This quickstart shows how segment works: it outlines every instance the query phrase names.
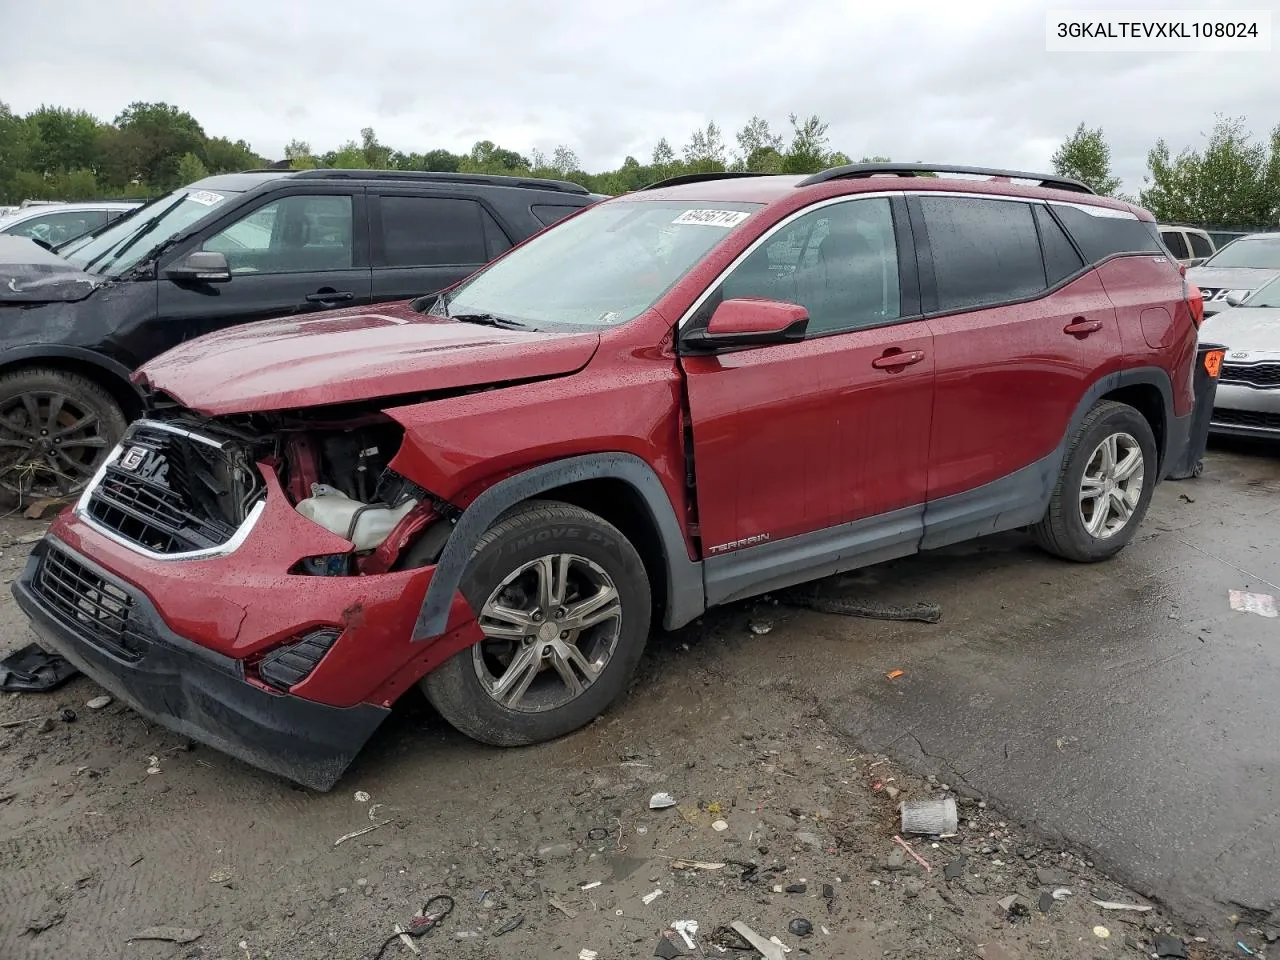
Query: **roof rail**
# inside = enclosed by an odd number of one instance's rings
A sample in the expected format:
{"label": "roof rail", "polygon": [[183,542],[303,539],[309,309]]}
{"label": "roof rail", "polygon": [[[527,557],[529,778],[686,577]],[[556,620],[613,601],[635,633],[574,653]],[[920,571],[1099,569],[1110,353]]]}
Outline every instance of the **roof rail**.
{"label": "roof rail", "polygon": [[720,171],[722,172],[698,173],[681,175],[654,182],[638,189],[642,191],[653,190],[687,184],[727,179],[772,176],[772,174],[749,172],[738,172]]}
{"label": "roof rail", "polygon": [[834,180],[860,178],[882,175],[895,175],[901,177],[913,177],[931,173],[936,174],[959,174],[1035,181],[1042,187],[1080,193],[1095,194],[1094,190],[1078,180],[1049,174],[980,167],[914,163],[858,163],[834,167],[813,175],[800,182],[799,187],[809,186]]}
{"label": "roof rail", "polygon": [[[313,168],[300,170],[287,171],[296,179],[348,179],[477,184],[516,187],[586,195],[591,192],[582,185],[568,181],[496,175],[407,170],[340,169],[336,168]],[[279,169],[254,169],[244,173],[282,173],[287,172]]]}

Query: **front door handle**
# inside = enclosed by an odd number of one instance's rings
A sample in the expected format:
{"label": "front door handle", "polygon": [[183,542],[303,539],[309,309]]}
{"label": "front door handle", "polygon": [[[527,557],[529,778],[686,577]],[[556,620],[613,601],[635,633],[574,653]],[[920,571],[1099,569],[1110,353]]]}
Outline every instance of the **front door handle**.
{"label": "front door handle", "polygon": [[333,303],[354,300],[354,293],[347,291],[322,290],[305,296],[305,301],[315,303]]}
{"label": "front door handle", "polygon": [[896,370],[922,361],[926,355],[924,351],[905,351],[898,350],[894,352],[888,352],[872,361],[872,367],[879,369]]}
{"label": "front door handle", "polygon": [[1089,320],[1082,317],[1076,317],[1062,329],[1065,333],[1082,338],[1094,332],[1101,330],[1103,326],[1102,320]]}

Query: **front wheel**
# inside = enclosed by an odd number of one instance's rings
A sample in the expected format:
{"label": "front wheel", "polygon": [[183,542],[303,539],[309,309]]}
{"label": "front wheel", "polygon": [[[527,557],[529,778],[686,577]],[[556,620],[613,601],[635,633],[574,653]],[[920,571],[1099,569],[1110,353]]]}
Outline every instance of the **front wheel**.
{"label": "front wheel", "polygon": [[424,678],[421,686],[429,701],[452,726],[478,741],[500,746],[528,745],[562,736],[590,722],[621,694],[637,666],[650,630],[651,589],[640,555],[620,531],[596,515],[565,503],[531,502],[513,509],[480,538],[462,579],[461,590],[476,613],[485,640],[459,653]]}
{"label": "front wheel", "polygon": [[1038,544],[1051,554],[1076,562],[1096,562],[1114,556],[1132,539],[1148,508],[1157,477],[1158,457],[1154,435],[1145,417],[1134,407],[1106,400],[1096,405],[1082,421],[1065,459],[1046,514],[1032,530]]}

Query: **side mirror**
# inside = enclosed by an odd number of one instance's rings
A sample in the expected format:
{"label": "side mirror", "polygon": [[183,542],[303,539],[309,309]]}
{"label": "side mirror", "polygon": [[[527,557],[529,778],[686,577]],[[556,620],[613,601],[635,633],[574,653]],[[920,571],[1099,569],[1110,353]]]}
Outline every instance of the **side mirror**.
{"label": "side mirror", "polygon": [[1225,303],[1230,307],[1236,307],[1240,306],[1244,299],[1233,294],[1227,294],[1224,298]]}
{"label": "side mirror", "polygon": [[193,282],[214,283],[228,282],[233,278],[225,253],[209,251],[193,251],[181,260],[173,264],[164,271],[166,277],[172,280]]}
{"label": "side mirror", "polygon": [[705,330],[696,331],[684,337],[686,343],[697,348],[714,349],[720,347],[754,346],[803,340],[809,319],[807,308],[797,304],[763,299],[730,299],[724,301],[716,308]]}

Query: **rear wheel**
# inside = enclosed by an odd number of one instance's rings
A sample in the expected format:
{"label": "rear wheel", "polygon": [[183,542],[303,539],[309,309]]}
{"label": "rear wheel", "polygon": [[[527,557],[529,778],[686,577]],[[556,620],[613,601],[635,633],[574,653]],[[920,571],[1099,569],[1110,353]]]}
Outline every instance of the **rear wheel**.
{"label": "rear wheel", "polygon": [[636,669],[649,632],[651,609],[650,585],[639,554],[619,530],[596,515],[565,503],[529,502],[511,510],[479,539],[460,586],[477,615],[485,640],[457,654],[421,681],[427,698],[452,726],[477,740],[500,746],[524,745],[560,737],[590,722],[621,694]]}
{"label": "rear wheel", "polygon": [[1033,529],[1033,535],[1042,548],[1059,557],[1079,562],[1095,562],[1114,556],[1132,539],[1148,508],[1157,477],[1157,451],[1154,435],[1145,417],[1137,409],[1118,402],[1104,401],[1095,406],[1085,417],[1066,456],[1046,514]]}
{"label": "rear wheel", "polygon": [[41,499],[58,499],[79,493],[123,435],[126,425],[124,414],[108,392],[86,377],[65,371],[36,368],[0,376],[0,505],[10,508]]}

